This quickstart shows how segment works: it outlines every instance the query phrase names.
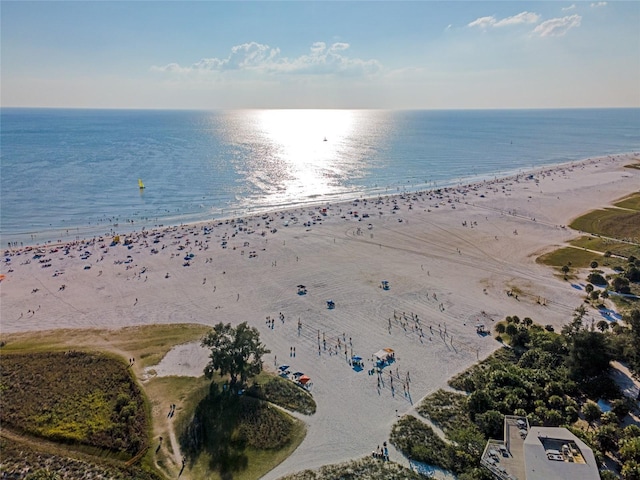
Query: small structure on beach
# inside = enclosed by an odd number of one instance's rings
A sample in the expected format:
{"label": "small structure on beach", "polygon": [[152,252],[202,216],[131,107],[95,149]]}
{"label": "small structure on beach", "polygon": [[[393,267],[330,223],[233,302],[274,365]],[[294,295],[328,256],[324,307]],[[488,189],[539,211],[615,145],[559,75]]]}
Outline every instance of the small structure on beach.
{"label": "small structure on beach", "polygon": [[305,295],[307,292],[306,286],[301,284],[297,286],[297,294],[300,295]]}
{"label": "small structure on beach", "polygon": [[362,357],[357,355],[353,355],[351,359],[351,363],[354,370],[361,371],[364,367],[364,363]]}
{"label": "small structure on beach", "polygon": [[395,361],[395,353],[393,349],[389,348],[385,348],[378,351],[374,355],[376,359],[376,363],[378,367],[382,367]]}
{"label": "small structure on beach", "polygon": [[381,282],[381,286],[383,290],[388,290],[390,289],[389,282],[386,280],[382,280]]}
{"label": "small structure on beach", "polygon": [[327,308],[329,309],[333,309],[335,308],[335,304],[333,300],[328,300],[327,303]]}

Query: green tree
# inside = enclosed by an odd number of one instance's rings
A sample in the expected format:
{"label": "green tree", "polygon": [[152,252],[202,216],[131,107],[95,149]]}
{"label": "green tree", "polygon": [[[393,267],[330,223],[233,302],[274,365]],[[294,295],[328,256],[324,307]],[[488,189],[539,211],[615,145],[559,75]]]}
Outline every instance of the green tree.
{"label": "green tree", "polygon": [[615,413],[611,411],[610,411],[602,413],[600,421],[602,425],[612,425],[617,426],[619,422],[619,420]]}
{"label": "green tree", "polygon": [[612,452],[616,451],[617,447],[617,430],[616,426],[612,425],[604,425],[597,430],[594,437],[596,443],[599,447],[602,452]]}
{"label": "green tree", "polygon": [[588,422],[590,427],[596,420],[600,419],[602,412],[600,408],[595,402],[588,401],[582,406],[582,411],[586,421]]}
{"label": "green tree", "polygon": [[621,476],[623,480],[640,480],[640,462],[632,460],[624,463],[621,470]]}
{"label": "green tree", "polygon": [[590,283],[588,283],[585,287],[585,291],[589,294],[594,291],[594,286]]}
{"label": "green tree", "polygon": [[577,409],[572,405],[569,405],[565,407],[565,417],[566,421],[568,424],[572,424],[576,422],[579,418],[579,414]]}
{"label": "green tree", "polygon": [[499,334],[501,334],[505,333],[505,325],[502,323],[497,323],[495,327],[495,331]]}
{"label": "green tree", "polygon": [[235,328],[228,324],[220,322],[202,339],[202,346],[211,349],[210,359],[204,371],[206,377],[211,379],[215,372],[219,372],[221,376],[230,375],[230,384],[236,386],[239,379],[238,389],[244,386],[249,377],[259,374],[262,370],[262,356],[270,352],[260,341],[258,330],[253,327],[249,327],[245,321]]}
{"label": "green tree", "polygon": [[630,407],[628,403],[625,399],[616,399],[611,402],[611,412],[615,414],[617,418],[621,421],[630,411]]}
{"label": "green tree", "polygon": [[639,282],[640,280],[640,269],[638,269],[635,265],[629,264],[624,274],[625,278],[631,282]]}
{"label": "green tree", "polygon": [[495,410],[489,410],[476,416],[476,423],[486,438],[500,439],[503,435],[504,425],[504,415]]}
{"label": "green tree", "polygon": [[640,437],[634,437],[636,438],[625,439],[619,451],[621,458],[625,461],[633,461],[640,462]]}
{"label": "green tree", "polygon": [[630,336],[630,349],[627,355],[631,369],[636,375],[640,375],[640,309],[636,308],[623,315],[623,319],[626,324],[630,326],[629,334]]}
{"label": "green tree", "polygon": [[619,479],[618,475],[613,472],[609,470],[601,470],[599,471],[600,475],[600,479],[603,480],[619,480]]}
{"label": "green tree", "polygon": [[571,336],[569,343],[569,351],[565,363],[569,370],[569,376],[575,380],[583,380],[591,378],[603,373],[609,369],[609,363],[612,358],[607,343],[606,337],[598,332],[583,330]]}
{"label": "green tree", "polygon": [[611,282],[611,286],[615,292],[624,293],[630,293],[629,285],[629,281],[627,278],[620,276],[616,276]]}
{"label": "green tree", "polygon": [[508,323],[510,324],[507,324],[505,331],[509,336],[511,336],[515,335],[518,331],[518,330],[517,326],[512,323]]}
{"label": "green tree", "polygon": [[475,415],[480,414],[492,409],[493,405],[493,400],[487,392],[483,390],[477,390],[470,394],[467,401],[467,406],[472,420],[475,420]]}
{"label": "green tree", "polygon": [[591,272],[587,277],[587,281],[594,285],[603,286],[607,285],[607,281],[606,280],[602,275],[601,273],[595,272]]}
{"label": "green tree", "polygon": [[546,426],[551,426],[555,427],[560,425],[563,421],[563,417],[562,413],[557,410],[553,409],[547,409],[544,422]]}
{"label": "green tree", "polygon": [[609,322],[608,322],[605,320],[601,320],[597,322],[596,326],[601,332],[605,332],[609,327]]}
{"label": "green tree", "polygon": [[548,400],[548,403],[551,408],[558,409],[562,409],[564,406],[564,400],[561,396],[557,395],[551,395]]}
{"label": "green tree", "polygon": [[625,440],[636,438],[640,437],[640,428],[636,425],[632,424],[627,426],[623,429],[622,436]]}

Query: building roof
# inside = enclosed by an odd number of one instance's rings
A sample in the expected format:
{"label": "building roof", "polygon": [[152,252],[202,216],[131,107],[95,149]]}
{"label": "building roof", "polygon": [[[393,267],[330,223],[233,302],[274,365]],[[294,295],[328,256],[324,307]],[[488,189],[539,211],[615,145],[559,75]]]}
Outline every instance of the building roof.
{"label": "building roof", "polygon": [[524,441],[524,453],[526,480],[545,480],[552,479],[575,480],[601,480],[593,452],[587,445],[565,428],[553,427],[531,427]]}

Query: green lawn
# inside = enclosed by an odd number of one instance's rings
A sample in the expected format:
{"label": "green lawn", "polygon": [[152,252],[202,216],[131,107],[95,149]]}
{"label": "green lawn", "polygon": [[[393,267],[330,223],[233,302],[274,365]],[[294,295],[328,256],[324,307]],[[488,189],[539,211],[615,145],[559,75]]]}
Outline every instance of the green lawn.
{"label": "green lawn", "polygon": [[637,192],[615,203],[614,205],[619,207],[633,210],[640,211],[640,192]]}
{"label": "green lawn", "polygon": [[618,239],[630,239],[636,242],[640,242],[640,211],[632,211],[615,208],[606,208],[592,211],[574,220],[569,226],[575,230]]}
{"label": "green lawn", "polygon": [[[584,236],[570,242],[570,244],[574,246],[604,253],[604,252],[609,251],[614,255],[625,257],[634,256],[640,259],[640,246],[624,242],[598,237]],[[602,261],[595,260],[602,264],[606,260],[602,258]],[[616,266],[618,263],[611,263],[610,266]],[[621,266],[627,263],[625,262],[621,262]],[[612,261],[616,259],[608,259]]]}
{"label": "green lawn", "polygon": [[[538,257],[537,262],[542,264],[559,268],[565,265],[570,265],[570,269],[581,268],[588,268],[592,261],[596,261],[600,264],[602,263],[603,257],[597,254],[576,248],[568,247],[563,247]],[[568,275],[571,276],[571,270]]]}

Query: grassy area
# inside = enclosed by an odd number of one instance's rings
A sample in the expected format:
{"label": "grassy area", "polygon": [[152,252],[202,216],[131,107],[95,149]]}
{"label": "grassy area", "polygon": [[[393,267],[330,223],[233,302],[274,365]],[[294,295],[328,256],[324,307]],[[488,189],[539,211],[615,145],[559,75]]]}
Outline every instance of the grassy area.
{"label": "grassy area", "polygon": [[614,208],[606,208],[592,211],[576,219],[569,225],[572,229],[576,230],[618,239],[634,239],[635,242],[640,241],[640,211],[631,211]]}
{"label": "grassy area", "polygon": [[[640,300],[618,296],[616,295],[610,295],[609,300],[613,302],[617,310],[623,312],[628,311],[634,308],[638,308],[640,304]],[[634,291],[632,288],[632,292],[636,294],[640,294],[640,292]]]}
{"label": "grassy area", "polygon": [[[581,249],[570,247],[562,247],[558,249],[540,256],[536,261],[545,265],[560,268],[565,265],[570,265],[570,269],[579,268],[587,268],[592,261],[602,262],[603,257],[593,253]],[[568,275],[570,278],[571,274],[571,270]]]}
{"label": "grassy area", "polygon": [[[615,255],[625,257],[634,256],[640,259],[640,246],[619,241],[600,237],[584,236],[571,241],[570,244],[576,247],[589,249],[604,253],[608,251]],[[625,266],[627,262],[621,259],[600,257],[600,260],[594,253],[594,258],[600,265],[612,267],[617,266]]]}
{"label": "grassy area", "polygon": [[2,352],[14,352],[62,351],[70,349],[97,350],[105,350],[120,354],[124,358],[136,358],[136,367],[140,368],[155,365],[176,345],[200,339],[211,328],[203,325],[193,324],[169,324],[167,325],[153,325],[126,327],[117,330],[99,329],[84,329],[78,330],[64,329],[35,332],[3,334],[0,339],[4,344]]}
{"label": "grassy area", "polygon": [[[75,469],[75,460],[63,452],[86,456],[87,472],[100,469],[102,461],[111,461],[113,469],[108,478],[158,478],[158,472],[171,479],[177,474],[165,459],[174,455],[169,441],[163,442],[160,450],[149,448],[138,467],[126,467],[123,462],[137,452],[136,444],[144,451],[150,437],[154,436],[152,447],[157,447],[157,436],[168,438],[169,434],[161,418],[170,402],[180,405],[173,422],[176,433],[189,432],[204,441],[197,455],[191,450],[184,451],[190,459],[186,469],[192,478],[225,478],[230,473],[238,480],[257,479],[289,456],[302,441],[306,433],[304,424],[263,400],[245,395],[240,396],[218,390],[217,384],[202,377],[162,377],[149,379],[142,386],[149,399],[145,398],[131,374],[126,358],[136,358],[133,372],[142,372],[144,367],[156,365],[173,346],[200,339],[210,328],[202,325],[159,325],[109,330],[60,330],[2,335],[0,399],[0,419],[6,428],[2,441],[6,443],[8,433],[25,443],[28,434],[37,436],[28,447],[35,454],[16,457],[15,469],[38,468],[39,462],[31,460],[41,453],[42,459],[54,454],[55,462]],[[261,397],[276,404],[309,414],[315,412],[315,403],[309,394],[290,382],[263,374],[257,378]],[[149,422],[153,410],[159,425],[152,434]],[[123,375],[127,389],[114,381],[118,373]],[[131,425],[138,425],[136,432],[130,432]]]}
{"label": "grassy area", "polygon": [[104,354],[72,351],[62,352],[19,354],[3,354],[0,358],[1,379],[0,388],[0,419],[5,427],[47,439],[72,444],[80,444],[127,454],[127,458],[134,455],[147,445],[147,432],[148,426],[143,396],[125,362]]}
{"label": "grassy area", "polygon": [[215,480],[221,480],[229,478],[233,478],[233,480],[254,480],[259,478],[290,456],[304,438],[306,431],[304,425],[297,421],[291,435],[292,440],[288,446],[276,451],[247,448],[244,451],[246,462],[244,469],[236,470],[223,476],[219,470],[213,470],[212,460],[209,455],[203,454],[187,464],[189,468],[188,472],[191,478]]}
{"label": "grassy area", "polygon": [[2,470],[3,478],[25,478],[25,465],[29,466],[30,472],[35,475],[41,472],[65,472],[64,477],[69,479],[102,478],[108,478],[114,480],[163,480],[156,472],[146,470],[137,466],[126,467],[121,462],[117,462],[104,458],[89,457],[79,452],[70,452],[68,448],[58,448],[54,444],[43,450],[43,446],[41,442],[34,444],[28,440],[11,436],[11,439],[0,435],[0,451],[2,451]]}
{"label": "grassy area", "polygon": [[[630,195],[615,203],[614,205],[619,207],[633,210],[640,211],[640,192],[637,192],[631,195]],[[640,163],[636,164],[640,169]]]}
{"label": "grassy area", "polygon": [[305,436],[305,429],[302,423],[279,409],[260,399],[245,395],[239,395],[224,384],[212,382],[205,397],[198,402],[192,417],[187,422],[180,425],[179,437],[182,451],[188,458],[188,466],[198,479],[201,473],[209,472],[201,478],[210,478],[213,473],[221,478],[251,479],[258,478],[278,464],[296,448]]}
{"label": "grassy area", "polygon": [[246,391],[247,395],[253,396],[276,404],[291,411],[295,411],[307,415],[315,414],[316,408],[316,404],[311,394],[298,385],[289,380],[268,374],[264,372],[256,378],[253,386]]}
{"label": "grassy area", "polygon": [[440,438],[431,427],[415,417],[411,416],[404,416],[393,426],[390,438],[391,443],[406,455],[415,460],[421,462],[431,465],[435,465],[447,470],[458,472],[461,465],[457,463],[455,448]]}
{"label": "grassy area", "polygon": [[385,462],[369,457],[335,465],[324,466],[317,470],[307,470],[294,474],[283,477],[279,480],[334,480],[336,479],[347,480],[420,480],[424,478],[416,473],[393,462]]}
{"label": "grassy area", "polygon": [[448,392],[441,389],[426,397],[417,408],[418,413],[432,421],[445,432],[450,432],[458,428],[465,428],[470,427],[472,423],[469,418],[466,409],[466,395],[460,393]]}

